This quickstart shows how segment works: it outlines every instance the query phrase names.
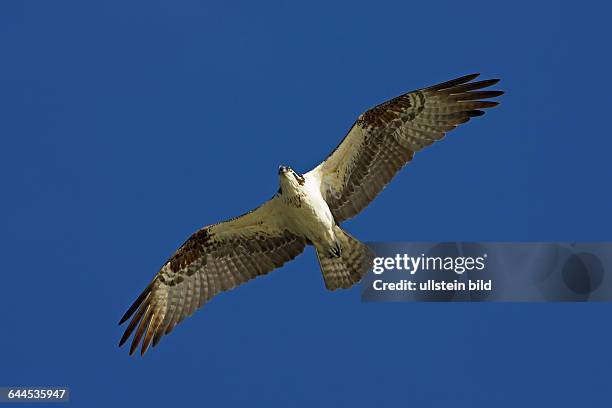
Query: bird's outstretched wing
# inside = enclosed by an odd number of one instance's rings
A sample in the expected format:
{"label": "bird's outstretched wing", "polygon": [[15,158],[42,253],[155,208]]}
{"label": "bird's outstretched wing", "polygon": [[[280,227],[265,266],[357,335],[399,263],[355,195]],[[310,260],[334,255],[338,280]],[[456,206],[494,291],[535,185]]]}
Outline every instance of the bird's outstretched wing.
{"label": "bird's outstretched wing", "polygon": [[121,319],[120,325],[132,317],[119,344],[123,345],[136,329],[131,345],[130,354],[134,353],[142,339],[141,355],[145,353],[151,342],[155,346],[163,335],[170,333],[175,326],[218,293],[231,289],[251,279],[269,272],[300,254],[304,249],[306,241],[283,228],[282,217],[278,217],[279,200],[275,197],[251,212],[228,221],[205,227],[193,234],[162,267],[154,278]]}
{"label": "bird's outstretched wing", "polygon": [[500,96],[504,92],[479,90],[498,83],[498,79],[471,82],[480,74],[472,74],[426,88],[406,93],[381,104],[360,115],[340,144],[325,161],[305,175],[320,180],[321,192],[337,222],[343,221],[356,215],[370,203],[402,167],[413,158],[414,153],[440,139],[449,131],[473,117],[483,115],[482,109],[497,106],[498,102],[481,100]]}

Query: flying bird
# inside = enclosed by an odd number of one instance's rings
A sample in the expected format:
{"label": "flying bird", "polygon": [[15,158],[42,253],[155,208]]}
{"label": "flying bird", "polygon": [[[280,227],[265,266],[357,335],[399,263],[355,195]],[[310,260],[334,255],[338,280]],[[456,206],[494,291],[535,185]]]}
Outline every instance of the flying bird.
{"label": "flying bird", "polygon": [[154,346],[179,323],[218,293],[229,290],[258,276],[264,275],[298,256],[308,244],[314,246],[327,289],[349,288],[360,280],[372,266],[373,255],[368,247],[342,229],[339,224],[356,215],[373,200],[401,168],[411,160],[416,152],[438,140],[459,125],[485,113],[481,109],[496,107],[498,102],[485,100],[503,95],[503,91],[483,90],[497,83],[498,79],[475,81],[479,74],[471,74],[447,82],[405,93],[372,108],[359,116],[339,145],[323,162],[307,173],[301,174],[289,167],[280,166],[278,172],[280,188],[272,198],[257,208],[241,216],[202,228],[196,232],[173,254],[123,316],[119,324],[131,319],[119,343],[123,345],[135,330],[130,349],[130,355],[141,345],[141,354],[145,353],[150,344]]}

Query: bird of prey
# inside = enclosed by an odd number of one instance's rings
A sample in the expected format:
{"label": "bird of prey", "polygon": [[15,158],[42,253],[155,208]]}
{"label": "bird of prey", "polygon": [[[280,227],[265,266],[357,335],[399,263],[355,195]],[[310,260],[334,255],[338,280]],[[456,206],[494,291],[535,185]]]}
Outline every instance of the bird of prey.
{"label": "bird of prey", "polygon": [[141,354],[145,353],[150,344],[154,346],[179,323],[218,293],[231,289],[251,279],[269,272],[298,256],[308,244],[314,246],[327,289],[348,288],[358,282],[371,267],[373,256],[368,247],[342,229],[339,224],[356,215],[372,201],[416,152],[442,138],[447,132],[477,116],[484,115],[481,109],[495,107],[499,102],[485,100],[503,95],[501,91],[483,89],[498,83],[498,79],[474,81],[479,74],[471,74],[449,81],[403,94],[374,107],[359,116],[342,141],[324,161],[307,173],[301,174],[289,167],[280,166],[278,171],[280,188],[272,198],[257,208],[241,216],[202,228],[193,234],[168,260],[120,320],[120,325],[131,319],[118,345],[123,345],[135,330],[130,349],[131,355],[142,341]]}

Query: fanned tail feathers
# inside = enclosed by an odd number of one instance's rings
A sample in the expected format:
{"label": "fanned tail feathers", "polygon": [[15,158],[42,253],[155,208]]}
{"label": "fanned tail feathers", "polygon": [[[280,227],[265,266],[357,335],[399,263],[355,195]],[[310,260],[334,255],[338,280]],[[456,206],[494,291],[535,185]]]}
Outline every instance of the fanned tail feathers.
{"label": "fanned tail feathers", "polygon": [[340,256],[335,256],[317,249],[317,255],[323,275],[327,290],[335,290],[339,288],[349,288],[360,281],[372,266],[374,256],[371,250],[364,244],[357,240],[336,225],[335,230],[341,246],[341,252]]}

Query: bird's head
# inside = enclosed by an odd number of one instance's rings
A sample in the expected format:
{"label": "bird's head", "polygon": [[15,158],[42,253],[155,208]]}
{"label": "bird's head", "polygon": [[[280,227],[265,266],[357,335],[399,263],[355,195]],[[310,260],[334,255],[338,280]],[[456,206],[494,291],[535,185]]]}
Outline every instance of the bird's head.
{"label": "bird's head", "polygon": [[287,166],[281,165],[278,170],[280,185],[282,191],[286,188],[294,190],[299,190],[300,186],[303,186],[305,182],[304,176],[296,172],[291,168]]}

